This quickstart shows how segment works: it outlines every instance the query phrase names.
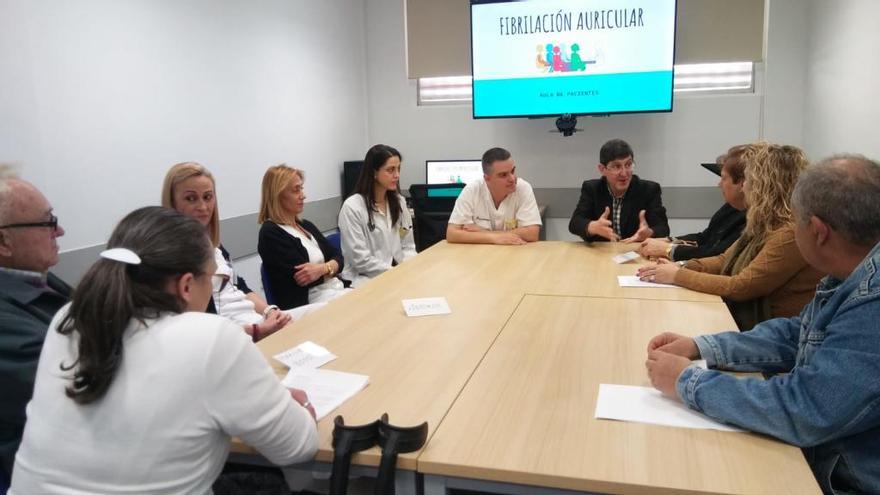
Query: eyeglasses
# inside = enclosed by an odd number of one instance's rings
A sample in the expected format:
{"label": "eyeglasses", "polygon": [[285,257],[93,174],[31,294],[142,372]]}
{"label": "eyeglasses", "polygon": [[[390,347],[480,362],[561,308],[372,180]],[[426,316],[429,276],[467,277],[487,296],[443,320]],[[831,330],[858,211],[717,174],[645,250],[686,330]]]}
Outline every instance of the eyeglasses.
{"label": "eyeglasses", "polygon": [[606,169],[616,173],[620,172],[621,170],[625,170],[629,171],[633,169],[635,164],[634,162],[628,162],[624,164],[615,163],[608,165],[603,165]]}
{"label": "eyeglasses", "polygon": [[21,223],[11,224],[0,226],[0,229],[7,228],[18,228],[41,227],[48,227],[55,231],[58,227],[58,218],[54,215],[50,215],[50,219],[48,221],[38,222]]}
{"label": "eyeglasses", "polygon": [[228,275],[214,274],[212,277],[212,283],[215,289],[215,292],[222,292],[230,281],[230,277]]}

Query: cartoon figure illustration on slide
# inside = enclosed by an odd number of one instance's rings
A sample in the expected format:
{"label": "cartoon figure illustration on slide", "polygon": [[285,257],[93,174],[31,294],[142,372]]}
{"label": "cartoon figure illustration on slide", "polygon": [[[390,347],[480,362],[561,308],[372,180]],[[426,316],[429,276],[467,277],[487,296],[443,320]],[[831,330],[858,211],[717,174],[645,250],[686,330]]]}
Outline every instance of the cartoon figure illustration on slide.
{"label": "cartoon figure illustration on slide", "polygon": [[536,46],[535,65],[539,72],[548,73],[560,73],[578,71],[585,71],[588,65],[599,63],[599,59],[601,52],[599,46],[592,46],[588,49],[583,49],[579,43],[574,43],[569,46],[564,43],[555,44],[547,43],[549,44]]}
{"label": "cartoon figure illustration on slide", "polygon": [[535,62],[536,68],[543,72],[548,72],[550,68],[550,64],[547,62],[545,54],[545,47],[539,44],[536,48],[536,58]]}
{"label": "cartoon figure illustration on slide", "polygon": [[553,70],[556,72],[565,72],[568,70],[564,62],[560,53],[560,47],[556,45],[553,49]]}
{"label": "cartoon figure illustration on slide", "polygon": [[570,60],[568,47],[565,43],[561,43],[558,45],[560,49],[560,54],[566,71],[570,71]]}
{"label": "cartoon figure illustration on slide", "polygon": [[554,71],[553,62],[553,43],[549,43],[545,45],[545,57],[549,73]]}
{"label": "cartoon figure illustration on slide", "polygon": [[586,64],[581,58],[580,53],[580,48],[579,44],[575,43],[571,46],[572,55],[571,56],[570,69],[573,71],[584,71],[586,68]]}

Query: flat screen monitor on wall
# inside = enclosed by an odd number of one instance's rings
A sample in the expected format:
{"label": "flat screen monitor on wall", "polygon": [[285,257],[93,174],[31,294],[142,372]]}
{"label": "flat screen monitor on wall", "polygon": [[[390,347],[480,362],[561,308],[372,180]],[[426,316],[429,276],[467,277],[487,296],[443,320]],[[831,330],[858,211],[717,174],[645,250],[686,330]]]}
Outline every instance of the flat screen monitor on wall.
{"label": "flat screen monitor on wall", "polygon": [[428,160],[426,163],[426,184],[441,184],[458,183],[467,184],[483,177],[481,160]]}
{"label": "flat screen monitor on wall", "polygon": [[672,110],[676,0],[471,0],[472,73],[473,77],[473,117],[478,118],[603,114],[643,112],[667,112]]}

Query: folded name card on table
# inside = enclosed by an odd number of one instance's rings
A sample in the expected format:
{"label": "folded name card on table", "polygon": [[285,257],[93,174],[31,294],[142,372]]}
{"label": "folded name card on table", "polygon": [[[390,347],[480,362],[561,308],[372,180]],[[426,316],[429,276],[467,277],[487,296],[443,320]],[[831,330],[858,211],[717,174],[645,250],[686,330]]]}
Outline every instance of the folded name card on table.
{"label": "folded name card on table", "polygon": [[325,348],[310,341],[306,341],[293,348],[273,356],[273,358],[291,368],[317,368],[337,358],[337,357]]}
{"label": "folded name card on table", "polygon": [[724,431],[739,432],[743,430],[715,421],[702,414],[692,410],[679,401],[664,396],[658,391],[649,387],[604,384],[600,384],[595,413],[596,419],[608,419],[668,426],[699,429],[712,429]]}
{"label": "folded name card on table", "polygon": [[301,389],[305,391],[316,412],[316,419],[320,420],[366,387],[369,382],[369,376],[332,370],[297,368],[292,368],[281,382],[285,387]]}
{"label": "folded name card on table", "polygon": [[637,259],[640,255],[635,251],[631,251],[614,256],[612,259],[615,263],[620,264],[626,263],[633,260]]}
{"label": "folded name card on table", "polygon": [[403,306],[408,317],[446,314],[450,314],[451,310],[446,299],[442,297],[434,297],[432,298],[408,299],[402,300]]}
{"label": "folded name card on table", "polygon": [[638,276],[618,275],[619,287],[646,288],[681,288],[675,285],[641,281]]}

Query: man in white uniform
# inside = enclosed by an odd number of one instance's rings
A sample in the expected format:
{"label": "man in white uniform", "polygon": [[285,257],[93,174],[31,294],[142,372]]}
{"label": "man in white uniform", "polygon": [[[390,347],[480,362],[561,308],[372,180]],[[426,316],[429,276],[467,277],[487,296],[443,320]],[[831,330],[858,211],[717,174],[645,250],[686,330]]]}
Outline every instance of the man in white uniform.
{"label": "man in white uniform", "polygon": [[503,148],[492,148],[484,153],[482,160],[484,178],[466,185],[457,199],[448,224],[446,238],[449,243],[520,244],[537,241],[542,222],[532,188],[525,180],[518,179],[515,174],[515,165],[510,153]]}

